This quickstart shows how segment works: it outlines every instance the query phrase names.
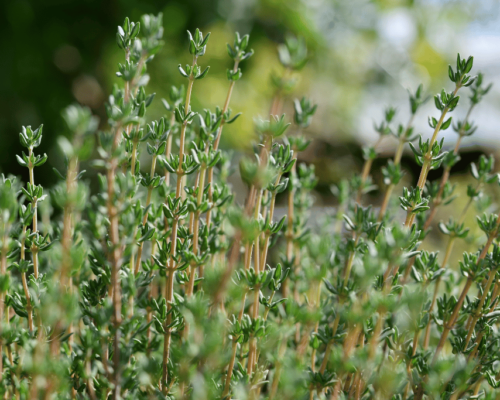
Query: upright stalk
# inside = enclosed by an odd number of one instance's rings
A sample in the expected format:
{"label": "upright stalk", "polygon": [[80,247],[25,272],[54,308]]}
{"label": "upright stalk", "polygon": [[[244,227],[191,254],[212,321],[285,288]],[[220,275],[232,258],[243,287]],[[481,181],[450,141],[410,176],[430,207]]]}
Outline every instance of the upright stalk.
{"label": "upright stalk", "polygon": [[[179,219],[174,217],[171,236],[171,254],[168,266],[168,273],[166,286],[165,290],[167,306],[167,317],[164,324],[164,330],[165,328],[162,368],[162,377],[161,386],[163,394],[167,394],[168,390],[168,361],[170,357],[170,351],[172,331],[170,325],[172,322],[172,307],[174,288],[174,278],[176,267],[174,257],[176,253],[177,241],[177,230]],[[187,124],[187,120],[181,125],[179,156],[179,163],[177,171],[176,198],[180,198],[182,193],[183,185],[182,187],[184,171],[183,168],[185,140]],[[189,112],[191,95],[194,81],[192,73],[189,78],[184,109],[186,114]],[[196,65],[197,57],[194,57],[193,66]]]}
{"label": "upright stalk", "polygon": [[[143,228],[146,225],[148,218],[149,213],[148,209],[151,203],[153,187],[151,184],[148,189],[145,207],[145,213],[143,217],[142,224]],[[142,253],[144,242],[141,242],[138,247],[137,257],[134,272],[136,274],[138,274],[141,265]],[[154,179],[157,157],[156,153],[152,156],[152,160],[150,172],[150,178]]]}
{"label": "upright stalk", "polygon": [[[447,105],[443,109],[430,141],[428,153],[424,155],[424,160],[419,177],[418,181],[417,186],[421,192],[423,191],[427,178],[431,166],[432,154],[431,154],[433,146],[437,139],[440,130],[446,116],[451,106]],[[407,214],[407,219],[405,223],[405,227],[410,227],[414,224],[415,215],[410,209]],[[454,91],[452,96],[456,96],[458,90],[462,87],[460,83],[457,83]]]}
{"label": "upright stalk", "polygon": [[[35,278],[37,279],[39,278],[38,257],[38,249],[34,244],[31,248]],[[38,232],[37,221],[38,217],[37,216],[37,208],[38,200],[36,197],[33,199],[32,206],[34,213],[32,223],[32,233]],[[31,164],[28,166],[29,170],[29,174],[30,184],[34,187],[34,165]],[[33,153],[33,149],[31,146],[29,149],[29,158],[31,159]]]}
{"label": "upright stalk", "polygon": [[[295,161],[290,172],[290,180],[292,184],[291,190],[289,191],[287,205],[288,209],[287,218],[287,229],[285,234],[286,242],[286,257],[287,261],[291,264],[293,258],[294,242],[294,235],[293,226],[295,217],[294,212],[294,205],[296,190],[295,184],[297,177],[296,166],[297,162],[297,158],[296,149],[294,149],[294,153],[293,157]],[[283,283],[283,296],[288,298],[288,278]]]}
{"label": "upright stalk", "polygon": [[[238,258],[240,245],[242,239],[242,235],[241,231],[238,231],[235,236],[228,263],[228,267],[223,274],[219,287],[214,296],[214,304],[217,305],[221,300],[221,298]],[[230,390],[230,384],[236,358],[237,344],[236,342],[237,338],[233,338],[233,345],[231,357],[228,367],[224,386],[223,397],[228,395]],[[250,213],[251,207],[254,201],[255,191],[255,187],[252,186],[248,195],[245,208],[245,213],[246,217]],[[250,269],[251,257],[251,248],[250,244],[245,244],[245,253],[244,268],[246,271]],[[242,295],[240,311],[238,315],[238,321],[240,324],[244,314],[245,302],[249,291],[245,290]]]}
{"label": "upright stalk", "polygon": [[[399,137],[398,146],[395,153],[393,161],[395,166],[400,165],[401,160],[408,133],[412,127],[413,122],[415,115],[413,112],[403,134]],[[385,215],[391,196],[396,184],[390,183],[386,190],[382,204],[379,213],[378,218],[378,222],[382,221]]]}
{"label": "upright stalk", "polygon": [[[491,303],[489,311],[490,312],[494,311],[497,305],[498,297],[500,293],[500,282],[497,281],[494,287],[491,299]],[[475,341],[476,345],[469,355],[468,360],[469,361],[475,356],[477,352],[479,347],[479,343],[480,343],[484,335],[485,331],[481,329],[481,331],[476,337]],[[500,371],[497,375],[496,379],[499,379]]]}
{"label": "upright stalk", "polygon": [[[172,149],[172,140],[173,135],[171,133],[167,138],[167,144],[165,150],[165,160],[166,158],[167,160],[171,153]],[[170,187],[170,172],[165,167],[165,182],[167,187]],[[172,128],[175,122],[175,114],[176,113],[172,112],[170,120],[170,128]]]}
{"label": "upright stalk", "polygon": [[[7,255],[9,247],[9,235],[10,225],[7,220],[0,220],[0,223],[2,223],[2,230],[0,231],[3,235],[2,236],[2,245],[0,253],[0,275],[4,280],[7,273]],[[8,308],[6,313],[5,306],[5,292],[0,290],[0,336],[2,333],[2,329],[4,321],[4,312],[6,315],[6,320],[9,321],[8,314]],[[3,379],[3,342],[4,341],[0,340],[0,384]]]}
{"label": "upright stalk", "polygon": [[[429,228],[436,214],[438,208],[441,204],[443,199],[442,198],[445,186],[448,181],[450,174],[452,166],[450,165],[445,167],[440,183],[438,193],[432,204],[432,208],[424,224],[423,230],[427,230]],[[471,113],[476,103],[472,103],[468,110],[467,114],[462,127],[458,133],[458,138],[455,145],[453,152],[454,155],[458,155],[462,139],[463,139],[465,131],[465,127],[468,122]]]}
{"label": "upright stalk", "polygon": [[[451,255],[456,237],[457,236],[450,236],[446,248],[442,263],[441,264],[441,268],[445,268]],[[442,275],[440,275],[436,280],[433,296],[430,307],[428,311],[430,315],[431,314],[435,305],[440,284]],[[430,338],[430,332],[432,323],[430,319],[427,324],[424,337],[424,341],[423,345],[424,349],[427,349],[429,344]],[[460,225],[464,220],[467,212],[472,203],[472,199],[471,197],[463,210],[460,218],[458,222]],[[482,185],[480,183],[476,189],[480,189],[478,188]],[[410,259],[409,263],[412,261]]]}
{"label": "upright stalk", "polygon": [[[362,195],[363,193],[363,188],[367,180],[373,163],[373,159],[372,158],[368,158],[364,163],[362,170],[361,179],[360,185],[358,189],[355,202],[357,203],[355,204],[360,204]],[[376,150],[382,140],[382,136],[380,136],[373,148]]]}
{"label": "upright stalk", "polygon": [[[21,275],[23,288],[27,303],[26,307],[26,311],[28,316],[28,327],[31,334],[33,334],[34,330],[33,317],[33,309],[31,301],[31,296],[28,288],[27,281],[26,272],[22,272]],[[21,241],[20,256],[21,261],[25,260],[25,246],[26,226],[23,226],[22,237]]]}
{"label": "upright stalk", "polygon": [[[460,296],[456,304],[452,314],[449,320],[448,324],[444,324],[443,330],[432,361],[433,365],[437,360],[439,355],[443,348],[447,338],[450,331],[453,327],[457,318],[463,303],[467,294],[469,290],[472,285],[474,277],[470,276],[468,278]],[[496,221],[495,229],[490,234],[484,247],[479,256],[477,261],[477,265],[479,265],[486,255],[490,246],[492,244],[498,233],[500,225],[500,214]],[[494,275],[493,271],[490,275]]]}
{"label": "upright stalk", "polygon": [[[198,188],[197,199],[197,209],[194,214],[193,227],[193,242],[193,253],[196,257],[198,255],[199,227],[200,217],[201,211],[198,209],[201,204],[203,199],[205,174],[206,168],[202,165],[199,176]],[[189,297],[193,294],[194,288],[194,283],[196,272],[196,265],[192,264],[190,267],[189,281],[186,293]]]}
{"label": "upright stalk", "polygon": [[488,280],[483,290],[483,293],[481,297],[478,305],[474,314],[473,313],[473,318],[469,326],[467,336],[464,345],[464,352],[467,348],[473,333],[477,322],[482,315],[482,309],[486,300],[487,296],[489,295],[489,291],[492,285],[497,273],[496,269],[492,269],[489,276]]}
{"label": "upright stalk", "polygon": [[[75,211],[75,207],[77,184],[77,178],[79,167],[79,160],[77,155],[70,156],[66,177],[66,200],[63,211],[63,230],[61,244],[62,248],[60,280],[61,290],[67,290],[73,294],[73,283],[71,274],[71,270],[73,263],[71,250],[73,243]],[[59,343],[58,336],[61,330],[61,321],[58,319],[55,324],[54,331],[51,347],[56,354],[59,350]],[[68,339],[70,347],[73,341],[73,326],[70,322],[68,329],[68,333],[72,335]],[[80,140],[77,136],[75,140],[75,147],[80,147]]]}
{"label": "upright stalk", "polygon": [[274,400],[276,396],[282,370],[282,361],[286,351],[286,340],[282,337],[280,343],[278,350],[278,354],[275,372],[271,386],[269,400]]}
{"label": "upright stalk", "polygon": [[[122,321],[121,312],[121,288],[119,279],[119,275],[121,260],[121,250],[119,234],[119,225],[118,212],[116,208],[114,200],[115,194],[115,182],[116,170],[118,166],[117,160],[113,155],[108,162],[107,175],[107,189],[108,193],[107,204],[108,217],[110,222],[109,233],[111,244],[111,285],[113,309],[114,340],[113,345],[113,373],[112,380],[114,387],[112,394],[112,400],[119,400],[121,391],[120,384],[120,326]],[[121,126],[119,125],[115,128],[112,154],[114,154],[118,146],[121,134]]]}
{"label": "upright stalk", "polygon": [[[249,355],[248,357],[247,372],[250,376],[256,363],[257,343],[257,338],[252,336],[250,339]],[[254,267],[256,274],[260,273],[263,269],[261,265],[260,244],[260,235],[257,235],[254,241],[255,252],[254,259]],[[252,309],[252,317],[255,321],[258,317],[259,311],[259,301],[260,285],[256,285],[254,288],[254,297]],[[258,193],[256,202],[254,215],[254,219],[257,220],[260,214],[260,209],[263,189],[258,189]]]}
{"label": "upright stalk", "polygon": [[[344,286],[347,286],[349,279],[351,271],[355,256],[355,250],[354,250],[349,253],[349,256],[347,260],[344,272]],[[354,232],[354,249],[357,246],[360,238],[360,234],[358,232]]]}
{"label": "upright stalk", "polygon": [[[321,364],[319,372],[323,375],[325,371],[328,363],[331,351],[334,343],[333,339],[328,342],[325,352],[324,357]],[[332,335],[333,337],[336,333],[339,325],[340,319],[340,313],[338,310],[333,324],[332,331]]]}
{"label": "upright stalk", "polygon": [[[234,86],[236,82],[234,79],[230,83],[225,102],[222,111],[222,115],[226,114],[228,110]],[[208,175],[207,184],[209,185],[208,194],[209,201],[211,202],[213,197],[213,190],[212,186],[213,178],[213,167],[208,167]],[[214,150],[218,150],[223,128],[226,121],[222,118],[220,125],[217,131],[216,138],[214,144]],[[210,226],[211,218],[211,208],[208,208],[206,215],[206,222],[208,227]],[[240,60],[236,57],[233,68],[233,73],[237,71]],[[205,174],[205,171],[202,173]]]}
{"label": "upright stalk", "polygon": [[71,256],[71,249],[73,232],[72,225],[72,220],[74,208],[74,204],[73,204],[75,193],[79,162],[77,157],[72,157],[70,160],[67,172],[66,181],[66,189],[67,201],[64,207],[63,214],[63,233],[61,242],[62,246],[61,282],[62,288],[66,284],[66,280],[70,275],[70,271],[72,263]]}
{"label": "upright stalk", "polygon": [[[264,235],[264,245],[262,251],[261,259],[260,264],[263,270],[266,265],[268,252],[269,248],[269,243],[271,235],[271,231],[266,231]],[[277,191],[273,191],[271,197],[269,210],[268,217],[269,222],[272,223],[274,214]],[[279,184],[281,177],[281,172],[275,181],[275,185]]]}
{"label": "upright stalk", "polygon": [[[429,144],[427,153],[423,155],[424,162],[423,162],[417,185],[418,190],[423,191],[427,178],[427,176],[430,170],[432,161],[432,150],[435,142],[436,142],[438,135],[448,111],[450,110],[450,105],[446,105],[442,111],[439,120],[436,125],[431,139]],[[413,225],[416,214],[413,212],[413,208],[409,208],[406,217],[404,224],[404,228],[409,228]],[[400,265],[395,266],[391,263],[390,263],[384,275],[384,282],[387,287],[388,283],[389,274],[394,270],[394,274],[399,271]],[[461,87],[461,81],[462,77],[461,77],[457,84],[456,82],[455,89],[452,94],[454,98]],[[413,261],[409,260],[408,265]],[[407,266],[406,270],[408,271],[409,267]]]}

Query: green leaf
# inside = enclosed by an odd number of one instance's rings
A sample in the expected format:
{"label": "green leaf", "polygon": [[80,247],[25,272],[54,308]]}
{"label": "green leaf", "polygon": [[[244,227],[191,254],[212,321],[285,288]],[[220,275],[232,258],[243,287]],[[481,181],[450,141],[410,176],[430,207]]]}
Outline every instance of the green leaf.
{"label": "green leaf", "polygon": [[469,73],[471,70],[473,66],[473,58],[474,57],[470,56],[469,57],[467,60],[466,65],[464,71],[464,73]]}
{"label": "green leaf", "polygon": [[131,39],[133,39],[137,37],[140,31],[140,22],[136,22],[134,26],[130,35]]}
{"label": "green leaf", "polygon": [[451,66],[450,64],[448,70],[449,77],[452,82],[456,82],[455,75]]}
{"label": "green leaf", "polygon": [[237,120],[235,119],[237,119],[243,114],[241,113],[242,112],[238,113],[232,118],[224,122],[227,124],[231,124]]}
{"label": "green leaf", "polygon": [[204,71],[202,73],[195,77],[195,79],[202,79],[207,75],[210,68],[210,66],[206,67]]}
{"label": "green leaf", "polygon": [[440,128],[440,130],[441,130],[445,131],[443,130],[449,129],[447,128],[451,125],[452,119],[452,117],[448,118],[446,121],[445,120],[442,124]]}
{"label": "green leaf", "polygon": [[189,76],[184,70],[181,65],[180,63],[178,66],[178,69],[182,76],[188,78]]}
{"label": "green leaf", "polygon": [[28,167],[28,165],[20,156],[16,154],[16,158],[18,162],[21,166]]}

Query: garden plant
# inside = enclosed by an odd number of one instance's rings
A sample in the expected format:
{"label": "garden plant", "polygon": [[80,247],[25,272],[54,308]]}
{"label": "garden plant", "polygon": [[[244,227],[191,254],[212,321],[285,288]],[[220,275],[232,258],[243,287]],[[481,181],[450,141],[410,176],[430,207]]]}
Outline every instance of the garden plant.
{"label": "garden plant", "polygon": [[[166,100],[149,91],[148,66],[163,46],[162,14],[144,16],[136,23],[126,18],[115,37],[123,56],[116,73],[122,83],[113,88],[106,105],[107,121],[98,121],[88,108],[72,104],[62,112],[68,132],[58,139],[59,154],[66,160],[65,169],[52,172],[61,179],[54,188],[37,185],[37,168],[48,159],[37,151],[45,133],[42,127],[21,126],[19,138],[25,150],[16,160],[29,171],[29,183],[9,175],[0,177],[0,395],[2,399],[270,399],[500,399],[500,289],[499,204],[485,193],[499,183],[492,156],[483,155],[469,168],[475,183],[464,190],[449,183],[451,171],[460,158],[461,140],[477,131],[471,116],[490,88],[473,68],[473,58],[458,56],[440,93],[428,97],[422,85],[412,89],[409,97],[410,121],[398,126],[396,108],[387,108],[383,122],[374,126],[380,140],[364,150],[364,168],[332,188],[339,205],[332,210],[320,209],[320,222],[310,223],[316,180],[314,166],[300,161],[309,143],[307,129],[320,105],[304,97],[293,100],[294,115],[282,114],[309,55],[304,40],[289,36],[277,50],[282,70],[271,79],[274,91],[268,116],[255,118],[254,145],[243,155],[219,147],[222,135],[228,135],[240,114],[231,109],[231,98],[242,78],[241,64],[254,55],[249,35],[236,35],[228,46],[227,95],[214,110],[192,108],[192,93],[210,72],[202,57],[212,47],[225,45],[210,42],[210,33],[188,32],[186,44],[190,64],[178,67],[179,77]],[[395,156],[383,167],[382,204],[368,205],[366,193],[373,189],[372,168],[382,140],[392,140],[397,142]],[[404,173],[401,163],[403,151],[410,151],[421,168],[417,184],[400,189]],[[431,98],[436,110],[428,119],[431,135],[426,141],[413,130],[422,104]],[[422,243],[434,221],[448,245],[439,252],[428,251]],[[441,207],[455,200],[455,195],[469,199],[448,221],[441,218]],[[476,247],[456,263],[451,256],[454,246],[464,241]],[[148,119],[148,106],[161,100],[165,116],[155,121]],[[248,189],[245,200],[239,201],[228,178],[240,180]],[[443,130],[456,130],[456,144],[449,150],[444,149]],[[452,116],[459,102],[469,104],[464,120]],[[83,166],[99,172],[92,186]],[[429,171],[442,169],[441,179],[429,181]],[[473,209],[478,210],[475,223],[465,217]],[[471,235],[476,223],[483,235]]]}

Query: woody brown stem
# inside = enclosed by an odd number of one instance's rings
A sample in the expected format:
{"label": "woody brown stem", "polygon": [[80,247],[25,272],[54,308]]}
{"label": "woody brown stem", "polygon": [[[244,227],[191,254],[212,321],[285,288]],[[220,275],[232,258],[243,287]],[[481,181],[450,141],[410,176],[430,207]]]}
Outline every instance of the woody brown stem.
{"label": "woody brown stem", "polygon": [[[148,189],[145,207],[145,211],[142,222],[143,227],[146,225],[148,218],[149,211],[148,208],[151,202],[153,187],[149,185]],[[141,263],[142,253],[144,242],[141,242],[138,247],[137,257],[135,267],[134,274],[138,274],[140,267]],[[153,179],[155,174],[155,171],[157,156],[153,154],[150,174],[150,178]]]}
{"label": "woody brown stem", "polygon": [[[424,156],[424,160],[417,185],[421,192],[424,188],[431,165],[431,154],[433,146],[437,139],[438,135],[447,113],[449,110],[449,106],[446,106],[443,110],[441,114],[440,118],[436,126],[429,144],[429,148],[428,152]],[[405,223],[405,226],[410,227],[414,223],[415,214],[411,215],[409,211],[407,216],[408,224]],[[452,95],[455,96],[461,87],[458,83]]]}
{"label": "woody brown stem", "polygon": [[[231,98],[234,86],[236,81],[232,80],[230,83],[225,102],[222,111],[222,116],[228,111]],[[212,186],[213,178],[213,166],[208,169],[208,175],[207,184],[209,185],[208,194],[209,201],[212,202],[213,192]],[[218,149],[222,133],[223,128],[225,124],[224,118],[222,119],[218,128],[214,145],[214,150]],[[207,226],[210,226],[211,218],[211,208],[208,208],[206,215],[206,220]],[[239,61],[240,60],[236,59],[233,68],[233,72],[236,72],[238,69]]]}
{"label": "woody brown stem", "polygon": [[[176,255],[177,237],[177,228],[179,221],[178,217],[175,217],[172,226],[170,259],[169,259],[167,268],[168,272],[167,283],[165,290],[167,306],[167,317],[164,324],[165,333],[164,336],[164,344],[162,366],[162,377],[161,386],[163,394],[167,394],[168,390],[168,361],[170,357],[170,352],[172,329],[170,325],[172,322],[172,307],[174,287],[174,278],[176,267],[174,257]],[[183,185],[183,179],[184,173],[183,169],[185,138],[186,135],[187,121],[182,124],[180,136],[179,160],[179,164],[177,172],[176,197],[177,199],[181,197]],[[190,100],[194,79],[192,75],[189,78],[184,109],[187,115],[190,105]],[[193,67],[196,63],[196,57],[193,62]]]}
{"label": "woody brown stem", "polygon": [[[404,144],[406,143],[406,139],[411,128],[414,120],[415,114],[412,114],[406,128],[404,132],[401,136],[399,140],[397,148],[393,159],[394,165],[399,165],[401,160],[404,148]],[[378,218],[378,222],[382,221],[384,217],[395,185],[391,183],[387,188],[384,197],[379,213]]]}

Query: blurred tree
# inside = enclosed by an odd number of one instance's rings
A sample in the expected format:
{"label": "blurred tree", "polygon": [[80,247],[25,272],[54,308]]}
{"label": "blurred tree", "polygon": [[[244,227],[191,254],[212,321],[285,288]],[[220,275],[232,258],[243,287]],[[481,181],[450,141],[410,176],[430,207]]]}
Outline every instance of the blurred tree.
{"label": "blurred tree", "polygon": [[[16,164],[14,156],[20,149],[16,136],[22,124],[36,126],[43,122],[46,139],[41,150],[50,153],[54,139],[62,130],[61,109],[75,101],[90,106],[105,125],[104,100],[117,78],[109,72],[115,70],[119,55],[110,35],[126,14],[136,19],[142,14],[163,12],[166,45],[149,71],[153,82],[163,82],[148,89],[158,94],[151,111],[151,118],[158,118],[163,112],[159,98],[167,96],[170,85],[181,83],[176,66],[187,61],[181,49],[186,45],[186,29],[200,28],[204,31],[211,31],[216,43],[230,41],[234,28],[243,33],[252,32],[252,46],[259,55],[243,66],[247,78],[234,94],[233,109],[244,112],[242,118],[233,125],[224,145],[241,145],[252,132],[249,123],[255,115],[266,115],[271,95],[268,83],[272,71],[277,69],[276,44],[282,41],[287,32],[304,37],[310,50],[311,61],[302,73],[302,82],[297,88],[297,93],[307,93],[322,105],[311,131],[322,140],[334,145],[355,140],[372,140],[371,120],[378,117],[389,99],[403,102],[408,87],[414,89],[422,80],[427,88],[443,78],[441,74],[449,57],[445,46],[452,55],[457,51],[449,44],[460,41],[459,27],[485,11],[482,7],[473,6],[465,0],[451,2],[423,0],[322,0],[316,1],[294,0],[144,0],[139,2],[130,0],[3,0],[0,5],[0,47],[2,51],[0,90],[0,172],[8,170],[21,175],[26,173]],[[213,107],[224,102],[223,90],[227,63],[224,46],[210,49],[204,62],[211,65],[210,73],[197,89],[197,93],[209,94],[210,104],[198,102],[196,91],[193,100],[194,108]],[[55,180],[48,162],[40,170],[40,183],[45,185]],[[335,180],[335,166],[330,159],[328,169],[332,174],[326,181]],[[310,154],[320,158],[328,155],[312,147]],[[291,102],[287,103],[286,112],[291,113]],[[370,109],[368,104],[375,104],[380,109]]]}

